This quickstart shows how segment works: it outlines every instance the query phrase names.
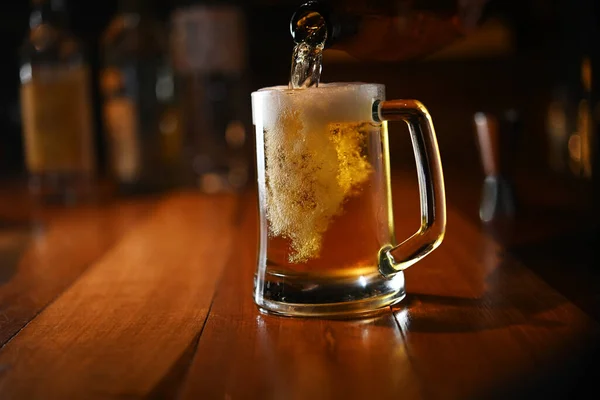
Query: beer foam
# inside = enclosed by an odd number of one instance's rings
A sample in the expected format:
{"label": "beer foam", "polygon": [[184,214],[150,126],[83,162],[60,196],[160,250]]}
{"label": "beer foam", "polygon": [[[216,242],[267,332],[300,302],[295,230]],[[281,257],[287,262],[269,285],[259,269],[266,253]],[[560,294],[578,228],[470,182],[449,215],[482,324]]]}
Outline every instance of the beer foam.
{"label": "beer foam", "polygon": [[287,258],[290,263],[300,263],[318,257],[323,245],[323,237],[331,221],[342,213],[345,200],[359,191],[362,184],[367,181],[373,169],[364,150],[367,146],[369,125],[372,121],[371,109],[374,99],[383,99],[383,87],[379,85],[351,84],[331,84],[309,89],[291,90],[280,86],[253,93],[253,109],[255,125],[264,132],[266,201],[270,235],[289,239],[292,250]]}
{"label": "beer foam", "polygon": [[329,121],[344,122],[363,122],[372,120],[372,104],[377,99],[383,99],[385,95],[383,85],[354,82],[352,83],[336,83],[322,84],[318,87],[305,89],[290,89],[286,86],[276,86],[262,89],[252,94],[253,108],[253,118],[256,125],[261,125],[266,128],[273,127],[276,123],[280,114],[291,109],[302,110],[311,117],[310,121],[316,124],[323,124]]}

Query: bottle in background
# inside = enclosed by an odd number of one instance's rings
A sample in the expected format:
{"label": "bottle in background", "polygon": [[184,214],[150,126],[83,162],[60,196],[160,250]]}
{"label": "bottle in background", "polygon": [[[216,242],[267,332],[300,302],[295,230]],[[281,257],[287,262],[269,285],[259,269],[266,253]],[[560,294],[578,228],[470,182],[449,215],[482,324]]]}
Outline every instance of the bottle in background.
{"label": "bottle in background", "polygon": [[597,66],[592,65],[597,52],[597,23],[594,17],[593,1],[589,0],[563,0],[557,3],[557,13],[559,17],[557,26],[559,34],[557,43],[554,51],[562,56],[557,57],[553,66],[557,67],[555,73],[554,91],[547,113],[548,157],[550,166],[554,172],[567,178],[581,179],[587,182],[592,182],[593,172],[595,137],[595,104],[597,97],[594,86],[595,77],[593,73]]}
{"label": "bottle in background", "polygon": [[80,43],[67,29],[65,0],[33,0],[30,18],[30,27],[21,50],[20,79],[21,86],[20,93],[26,165],[29,173],[29,186],[35,197],[45,202],[68,202],[80,201],[92,194],[92,183],[95,171],[95,152],[90,87],[90,75]]}
{"label": "bottle in background", "polygon": [[171,51],[178,85],[181,89],[181,103],[186,128],[185,157],[188,179],[202,191],[209,193],[240,190],[247,185],[250,161],[248,149],[249,93],[246,78],[247,52],[245,22],[245,17],[242,7],[231,1],[195,1],[181,4],[171,16]]}
{"label": "bottle in background", "polygon": [[155,15],[149,1],[139,0],[120,0],[117,13],[111,20],[102,37],[102,65],[100,83],[103,100],[103,119],[111,172],[121,191],[126,193],[152,191],[173,187],[180,179],[180,172],[182,140],[181,119],[176,102],[174,79],[168,57],[166,31]]}

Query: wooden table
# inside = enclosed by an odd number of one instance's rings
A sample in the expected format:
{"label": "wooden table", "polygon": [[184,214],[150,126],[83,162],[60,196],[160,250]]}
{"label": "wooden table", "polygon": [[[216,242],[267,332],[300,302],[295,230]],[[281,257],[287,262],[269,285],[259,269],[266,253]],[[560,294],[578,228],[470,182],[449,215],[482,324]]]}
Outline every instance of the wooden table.
{"label": "wooden table", "polygon": [[[377,317],[355,321],[296,319],[261,314],[252,302],[252,280],[256,261],[257,229],[256,200],[252,190],[245,194],[206,196],[191,192],[172,193],[157,198],[116,200],[103,205],[43,211],[34,229],[14,222],[0,226],[0,399],[338,399],[451,399],[509,397],[520,387],[520,378],[531,379],[566,360],[568,355],[598,336],[598,326],[590,317],[543,282],[517,260],[510,257],[474,223],[462,215],[449,197],[447,238],[437,251],[406,272],[408,299]],[[413,176],[401,176],[393,183],[397,237],[406,237],[418,226],[418,197]],[[24,205],[3,200],[3,209],[12,204],[14,221],[31,214]]]}

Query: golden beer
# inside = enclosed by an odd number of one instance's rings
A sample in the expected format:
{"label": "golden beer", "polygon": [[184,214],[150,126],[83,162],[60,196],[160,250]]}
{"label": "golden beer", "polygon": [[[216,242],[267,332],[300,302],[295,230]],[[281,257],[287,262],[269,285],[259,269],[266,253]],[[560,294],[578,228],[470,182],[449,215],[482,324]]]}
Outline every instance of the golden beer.
{"label": "golden beer", "polygon": [[312,279],[345,278],[356,278],[377,273],[378,253],[381,248],[393,242],[392,219],[389,197],[387,124],[370,122],[334,123],[327,124],[326,135],[311,146],[307,137],[296,139],[304,142],[304,146],[291,145],[292,149],[283,148],[290,146],[290,142],[282,143],[274,136],[277,132],[264,131],[266,159],[267,218],[269,226],[267,249],[267,265],[275,275],[279,271],[301,275],[310,275]]}

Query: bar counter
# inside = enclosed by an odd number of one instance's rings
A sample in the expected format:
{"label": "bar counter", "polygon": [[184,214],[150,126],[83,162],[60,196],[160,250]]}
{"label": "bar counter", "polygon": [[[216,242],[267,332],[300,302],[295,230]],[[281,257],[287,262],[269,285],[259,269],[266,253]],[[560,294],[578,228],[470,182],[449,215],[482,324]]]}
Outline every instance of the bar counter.
{"label": "bar counter", "polygon": [[[559,369],[590,349],[600,330],[594,319],[569,299],[555,290],[463,211],[465,193],[458,180],[448,180],[448,221],[446,239],[436,251],[406,271],[407,297],[401,303],[367,319],[349,320],[287,318],[260,313],[252,299],[258,233],[256,193],[251,189],[239,195],[203,195],[193,191],[180,191],[152,197],[116,199],[95,205],[46,209],[35,215],[26,203],[4,190],[0,196],[3,223],[0,231],[0,398],[5,399],[435,399],[514,398],[560,395],[559,380],[569,378]],[[418,198],[415,173],[394,173],[393,189],[396,235],[399,241],[413,233],[419,225]]]}

